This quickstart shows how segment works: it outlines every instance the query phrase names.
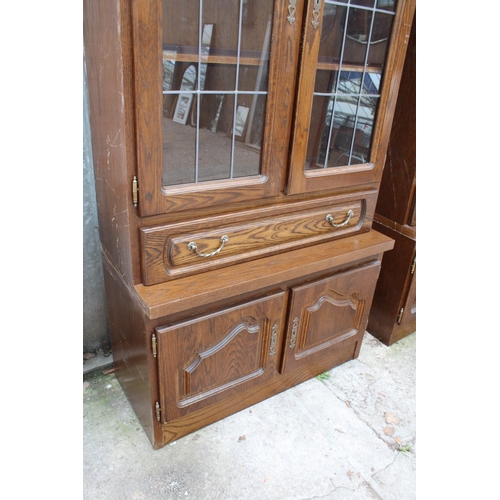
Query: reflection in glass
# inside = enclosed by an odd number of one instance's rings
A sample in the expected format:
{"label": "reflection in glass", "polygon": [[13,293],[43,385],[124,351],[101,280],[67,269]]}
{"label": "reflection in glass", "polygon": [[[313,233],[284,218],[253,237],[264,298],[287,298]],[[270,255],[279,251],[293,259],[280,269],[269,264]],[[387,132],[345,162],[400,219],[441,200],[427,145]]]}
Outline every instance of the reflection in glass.
{"label": "reflection in glass", "polygon": [[234,101],[234,94],[210,94],[201,96],[203,105],[201,113],[203,118],[206,112],[210,112],[212,126],[210,128],[206,127],[201,127],[197,130],[198,134],[198,146],[197,177],[195,182],[201,182],[211,180],[222,180],[230,177],[231,169],[231,161],[232,145],[231,138],[227,124],[228,114],[228,110],[232,110]]}
{"label": "reflection in glass", "polygon": [[367,7],[373,7],[374,5],[374,0],[350,0],[350,4],[353,5]]}
{"label": "reflection in glass", "polygon": [[342,21],[341,28],[344,33],[344,44],[342,58],[342,64],[345,65],[351,64],[363,67],[365,61],[368,45],[368,41],[370,34],[373,12],[365,9],[350,8],[346,12],[346,16]]}
{"label": "reflection in glass", "polygon": [[324,12],[321,28],[320,44],[308,141],[305,169],[331,168],[366,163],[370,161],[370,152],[375,116],[380,95],[380,90],[390,34],[394,17],[394,1],[386,0],[352,0],[348,3],[340,1],[325,0]]}
{"label": "reflection in glass", "polygon": [[248,115],[249,108],[245,106],[238,106],[237,109],[236,116],[235,131],[235,135],[239,137],[243,136],[243,134],[245,127],[246,122]]}
{"label": "reflection in glass", "polygon": [[342,46],[344,38],[343,33],[343,28],[347,13],[347,6],[325,3],[324,7],[323,16],[321,27],[320,44],[318,60],[318,66],[321,67],[330,64],[339,64],[342,51]]}
{"label": "reflection in glass", "polygon": [[187,118],[190,111],[192,102],[193,96],[192,94],[179,94],[173,118],[173,121],[182,124],[186,124]]}
{"label": "reflection in glass", "polygon": [[173,81],[173,77],[175,66],[175,61],[176,53],[172,51],[164,51],[163,54],[163,90],[171,90]]}
{"label": "reflection in glass", "polygon": [[377,12],[375,15],[372,32],[372,41],[367,61],[368,66],[377,66],[382,67],[384,63],[387,53],[392,24],[393,15],[390,14]]}
{"label": "reflection in glass", "polygon": [[179,1],[163,0],[163,170],[163,185],[168,186],[259,175],[262,138],[264,130],[273,3],[266,0],[191,0]]}
{"label": "reflection in glass", "polygon": [[395,0],[377,0],[377,5],[375,6],[379,9],[390,11],[394,12],[395,8]]}

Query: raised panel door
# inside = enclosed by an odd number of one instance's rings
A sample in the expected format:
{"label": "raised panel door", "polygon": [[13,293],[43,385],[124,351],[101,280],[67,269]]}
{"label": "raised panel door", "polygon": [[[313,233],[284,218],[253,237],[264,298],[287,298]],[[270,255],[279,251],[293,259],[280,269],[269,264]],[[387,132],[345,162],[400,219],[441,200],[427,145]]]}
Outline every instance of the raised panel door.
{"label": "raised panel door", "polygon": [[271,379],[276,374],[281,353],[283,323],[282,319],[285,293],[281,292],[277,294],[193,320],[170,326],[156,328],[158,347],[158,366],[161,401],[165,421],[172,421],[182,416],[256,386]]}
{"label": "raised panel door", "polygon": [[283,372],[287,373],[304,365],[329,356],[334,356],[336,351],[346,348],[349,344],[353,346],[353,353],[360,352],[355,343],[360,343],[364,334],[374,290],[380,267],[378,261],[363,267],[343,272],[321,280],[293,288],[284,351]]}

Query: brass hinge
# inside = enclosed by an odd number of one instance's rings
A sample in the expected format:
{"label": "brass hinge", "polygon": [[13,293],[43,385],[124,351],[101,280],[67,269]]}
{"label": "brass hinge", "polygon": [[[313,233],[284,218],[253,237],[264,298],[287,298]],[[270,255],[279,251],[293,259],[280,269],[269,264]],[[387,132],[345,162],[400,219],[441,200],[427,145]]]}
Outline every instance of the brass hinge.
{"label": "brass hinge", "polygon": [[156,358],[157,356],[157,339],[155,334],[153,334],[152,337],[152,352],[154,357]]}
{"label": "brass hinge", "polygon": [[416,266],[416,257],[415,257],[412,264],[410,272],[412,274],[414,274]]}
{"label": "brass hinge", "polygon": [[404,310],[404,308],[401,308],[398,315],[397,322],[398,325],[401,324],[403,314]]}
{"label": "brass hinge", "polygon": [[158,421],[161,421],[161,410],[160,406],[158,402],[156,402],[155,407],[156,417]]}
{"label": "brass hinge", "polygon": [[132,187],[133,203],[136,208],[138,204],[138,193],[139,189],[138,188],[138,183],[137,178],[135,175],[133,178]]}

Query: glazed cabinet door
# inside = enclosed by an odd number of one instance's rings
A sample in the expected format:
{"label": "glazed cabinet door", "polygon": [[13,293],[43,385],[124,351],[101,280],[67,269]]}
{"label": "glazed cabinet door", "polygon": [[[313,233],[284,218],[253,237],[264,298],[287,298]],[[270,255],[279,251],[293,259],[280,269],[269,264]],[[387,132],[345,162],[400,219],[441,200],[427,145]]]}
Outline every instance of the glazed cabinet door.
{"label": "glazed cabinet door", "polygon": [[133,4],[133,33],[139,215],[144,216],[191,210],[195,211],[275,197],[281,193],[300,194],[380,181],[415,2],[414,0],[136,0]]}
{"label": "glazed cabinet door", "polygon": [[156,329],[158,348],[157,356],[162,409],[167,410],[162,412],[165,421],[170,421],[268,381],[278,373],[278,361],[281,357],[284,305],[284,291],[277,294],[190,321]]}
{"label": "glazed cabinet door", "polygon": [[291,145],[291,163],[287,189],[289,194],[317,191],[379,181],[381,177],[396,97],[406,50],[407,40],[415,6],[415,0],[309,0],[305,11],[304,34],[301,45],[295,125]]}
{"label": "glazed cabinet door", "polygon": [[281,191],[286,164],[295,80],[301,11],[295,8],[295,22],[289,22],[288,0],[135,0],[133,4],[134,53],[136,106],[139,212],[141,216],[207,208],[275,196]]}
{"label": "glazed cabinet door", "polygon": [[293,288],[284,350],[283,373],[287,373],[302,366],[328,356],[335,358],[336,353],[351,346],[352,358],[356,357],[364,334],[373,295],[380,268],[380,261],[363,267],[343,272],[321,280]]}

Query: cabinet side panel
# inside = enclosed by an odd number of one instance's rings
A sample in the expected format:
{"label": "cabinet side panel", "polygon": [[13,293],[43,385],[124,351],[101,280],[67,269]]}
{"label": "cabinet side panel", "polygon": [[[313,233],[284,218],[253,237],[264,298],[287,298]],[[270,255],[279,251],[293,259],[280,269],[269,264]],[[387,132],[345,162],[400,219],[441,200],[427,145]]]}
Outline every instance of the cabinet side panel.
{"label": "cabinet side panel", "polygon": [[148,332],[153,330],[143,312],[140,308],[123,280],[118,277],[105,264],[104,271],[109,323],[115,371],[117,378],[147,435],[155,448],[162,444],[161,427],[153,418],[153,409],[157,396],[157,387],[153,382],[157,379],[154,363],[151,362],[151,347]]}
{"label": "cabinet side panel", "polygon": [[133,278],[130,234],[132,210],[130,185],[126,166],[133,156],[127,149],[129,133],[125,107],[125,92],[124,43],[121,22],[121,18],[126,16],[119,1],[98,1],[84,0],[84,44],[89,96],[89,109],[96,188],[96,194],[102,251],[131,282]]}
{"label": "cabinet side panel", "polygon": [[376,209],[376,213],[381,215],[400,224],[416,225],[412,222],[412,207],[414,203],[416,166],[416,23],[414,19],[402,77],[387,154],[387,158],[380,187],[380,191]]}

